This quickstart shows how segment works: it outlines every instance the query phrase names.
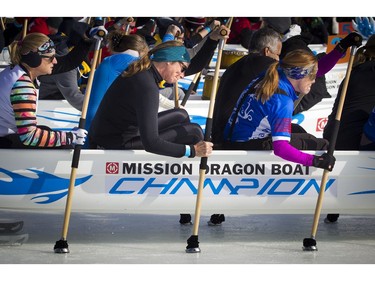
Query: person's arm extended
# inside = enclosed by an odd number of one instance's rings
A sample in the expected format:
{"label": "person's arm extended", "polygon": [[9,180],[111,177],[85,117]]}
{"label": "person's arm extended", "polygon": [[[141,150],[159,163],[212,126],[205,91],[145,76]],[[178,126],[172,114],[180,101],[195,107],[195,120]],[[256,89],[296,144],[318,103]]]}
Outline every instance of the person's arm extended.
{"label": "person's arm extended", "polygon": [[328,72],[335,66],[339,59],[341,59],[343,55],[341,52],[336,49],[333,49],[331,52],[321,57],[318,61],[318,68],[317,77],[320,77],[324,75]]}
{"label": "person's arm extended", "polygon": [[207,38],[202,47],[198,52],[191,60],[191,62],[188,68],[185,73],[185,77],[186,76],[192,75],[200,71],[209,64],[214,54],[216,48],[218,44],[218,41]]}
{"label": "person's arm extended", "polygon": [[94,41],[91,39],[82,39],[78,45],[74,47],[72,51],[70,51],[67,55],[59,57],[57,57],[57,63],[54,67],[52,73],[52,74],[56,74],[66,72],[71,70],[79,66],[86,58]]}
{"label": "person's arm extended", "polygon": [[320,59],[319,58],[317,77],[322,76],[333,68],[337,61],[344,56],[348,48],[353,46],[360,47],[362,43],[362,38],[359,34],[355,32],[351,32],[344,38],[340,40],[340,41],[332,51],[325,56]]}
{"label": "person's arm extended", "polygon": [[314,155],[309,154],[302,152],[291,145],[290,145],[288,141],[284,140],[279,140],[277,141],[273,141],[274,153],[275,155],[280,157],[286,160],[297,163],[307,166],[312,166],[313,162]]}

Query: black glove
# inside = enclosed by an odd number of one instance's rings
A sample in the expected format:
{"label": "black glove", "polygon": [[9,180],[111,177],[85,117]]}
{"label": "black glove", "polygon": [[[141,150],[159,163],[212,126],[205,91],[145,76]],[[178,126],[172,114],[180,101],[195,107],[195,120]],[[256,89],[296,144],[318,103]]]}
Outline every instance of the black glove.
{"label": "black glove", "polygon": [[140,35],[144,37],[146,41],[146,42],[150,47],[150,45],[154,45],[156,42],[155,38],[153,37],[155,33],[157,26],[156,22],[154,19],[150,19],[146,24],[142,26],[138,26],[136,32],[137,35]]}
{"label": "black glove", "polygon": [[353,33],[348,34],[345,38],[341,39],[339,43],[337,45],[339,51],[343,53],[345,53],[349,47],[353,46],[360,47],[362,44],[362,36],[359,34],[355,32],[351,32]]}
{"label": "black glove", "polygon": [[335,163],[336,159],[333,155],[330,155],[326,153],[321,154],[323,155],[318,156],[314,156],[313,162],[313,166],[316,167],[328,170],[328,171],[332,171]]}
{"label": "black glove", "polygon": [[156,29],[157,25],[155,20],[154,19],[150,19],[149,21],[142,26],[138,26],[137,29],[136,34],[146,37],[149,36],[154,36]]}

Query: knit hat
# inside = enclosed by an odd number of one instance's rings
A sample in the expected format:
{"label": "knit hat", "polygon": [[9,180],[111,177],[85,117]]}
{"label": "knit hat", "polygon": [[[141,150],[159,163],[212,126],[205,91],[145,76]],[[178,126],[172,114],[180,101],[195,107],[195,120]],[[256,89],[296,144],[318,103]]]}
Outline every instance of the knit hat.
{"label": "knit hat", "polygon": [[205,17],[185,17],[184,19],[186,23],[193,25],[199,26],[204,25],[206,21]]}
{"label": "knit hat", "polygon": [[47,25],[53,28],[54,28],[58,29],[63,20],[63,18],[61,17],[50,17],[46,19],[46,21]]}
{"label": "knit hat", "polygon": [[291,25],[291,18],[289,17],[263,17],[262,20],[266,22],[268,26],[275,30],[276,31],[281,34],[285,34],[289,29]]}
{"label": "knit hat", "polygon": [[196,30],[196,28],[205,24],[206,22],[206,21],[205,17],[185,17],[184,20],[186,28],[194,30]]}

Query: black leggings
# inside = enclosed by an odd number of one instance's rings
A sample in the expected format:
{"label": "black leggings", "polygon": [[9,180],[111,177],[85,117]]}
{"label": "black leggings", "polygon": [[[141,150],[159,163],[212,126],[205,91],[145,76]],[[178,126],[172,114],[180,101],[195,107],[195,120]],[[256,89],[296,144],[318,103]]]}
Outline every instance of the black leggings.
{"label": "black leggings", "polygon": [[[292,133],[291,136],[290,145],[300,150],[327,150],[329,142],[326,140],[321,138],[317,138],[311,134],[305,133]],[[223,149],[244,150],[273,150],[273,146],[271,137],[263,139],[256,139],[245,142],[227,142],[223,144]]]}
{"label": "black leggings", "polygon": [[[321,138],[317,138],[311,134],[307,133],[301,126],[292,123],[292,131],[290,143],[292,146],[300,150],[327,150],[329,143],[326,139]],[[245,142],[227,142],[223,144],[223,149],[243,150],[273,150],[273,146],[271,137],[263,139],[256,139]]]}
{"label": "black leggings", "polygon": [[[195,123],[190,123],[190,118],[186,110],[178,108],[179,109],[172,109],[160,112],[158,115],[158,122],[159,136],[163,139],[170,142],[189,145],[191,144],[195,144],[204,139],[203,131],[199,125]],[[144,149],[143,145],[139,136],[133,138],[124,145],[126,149]]]}

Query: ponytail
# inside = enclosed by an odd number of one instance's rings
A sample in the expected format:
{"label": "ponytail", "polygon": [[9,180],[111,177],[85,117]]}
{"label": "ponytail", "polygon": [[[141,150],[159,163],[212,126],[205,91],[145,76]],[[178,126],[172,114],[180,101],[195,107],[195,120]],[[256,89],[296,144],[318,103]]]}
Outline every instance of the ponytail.
{"label": "ponytail", "polygon": [[257,100],[261,100],[262,103],[265,103],[275,92],[278,87],[279,79],[278,68],[279,64],[278,60],[270,65],[262,80],[261,80],[257,86],[255,93]]}

